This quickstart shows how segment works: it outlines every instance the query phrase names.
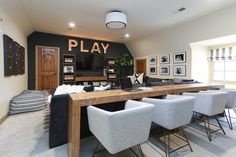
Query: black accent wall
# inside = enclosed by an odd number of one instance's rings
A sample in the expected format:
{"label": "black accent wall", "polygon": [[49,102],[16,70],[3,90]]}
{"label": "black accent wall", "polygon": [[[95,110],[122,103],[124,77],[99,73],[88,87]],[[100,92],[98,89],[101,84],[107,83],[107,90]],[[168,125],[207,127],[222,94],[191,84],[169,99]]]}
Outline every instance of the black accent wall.
{"label": "black accent wall", "polygon": [[[124,44],[106,41],[96,40],[77,37],[68,36],[52,34],[39,32],[33,32],[33,33],[29,35],[27,39],[28,47],[28,89],[35,89],[35,62],[36,64],[35,57],[35,48],[37,45],[40,46],[44,46],[59,47],[60,49],[60,62],[61,64],[63,61],[62,55],[65,53],[68,53],[68,41],[69,39],[73,39],[78,41],[83,40],[85,44],[86,42],[86,47],[92,47],[92,46],[94,42],[98,42],[109,43],[109,47],[106,54],[105,53],[105,58],[114,57],[127,53],[133,58],[131,54],[127,48]],[[77,53],[81,53],[80,50],[80,46],[77,47],[72,49],[72,53],[76,54]],[[60,75],[62,72],[62,65],[60,64]],[[132,75],[133,71],[131,68],[129,76],[130,75]],[[61,76],[60,79],[60,85],[62,81],[62,80]]]}

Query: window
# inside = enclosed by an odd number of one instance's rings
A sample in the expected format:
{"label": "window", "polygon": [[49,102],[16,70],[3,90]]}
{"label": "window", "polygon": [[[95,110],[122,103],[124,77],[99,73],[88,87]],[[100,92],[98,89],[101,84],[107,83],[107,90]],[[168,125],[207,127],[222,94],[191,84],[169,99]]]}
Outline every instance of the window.
{"label": "window", "polygon": [[212,64],[212,80],[219,81],[236,81],[236,60],[228,60],[222,61],[222,60],[220,61],[213,61]]}
{"label": "window", "polygon": [[235,48],[230,47],[228,48],[215,48],[210,50],[210,61],[212,68],[211,79],[215,81],[235,81],[236,83],[236,59]]}

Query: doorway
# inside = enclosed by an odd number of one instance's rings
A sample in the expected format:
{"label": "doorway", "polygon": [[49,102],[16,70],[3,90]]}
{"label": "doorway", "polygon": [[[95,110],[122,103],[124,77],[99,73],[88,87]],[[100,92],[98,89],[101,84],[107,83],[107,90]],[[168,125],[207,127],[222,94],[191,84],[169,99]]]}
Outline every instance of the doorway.
{"label": "doorway", "polygon": [[50,93],[52,89],[55,89],[59,84],[59,57],[60,55],[59,48],[55,47],[41,46],[36,46],[36,71],[36,90],[46,90]]}
{"label": "doorway", "polygon": [[136,59],[135,64],[136,62],[135,66],[136,64],[136,73],[144,73],[144,76],[146,76],[146,58],[144,59]]}

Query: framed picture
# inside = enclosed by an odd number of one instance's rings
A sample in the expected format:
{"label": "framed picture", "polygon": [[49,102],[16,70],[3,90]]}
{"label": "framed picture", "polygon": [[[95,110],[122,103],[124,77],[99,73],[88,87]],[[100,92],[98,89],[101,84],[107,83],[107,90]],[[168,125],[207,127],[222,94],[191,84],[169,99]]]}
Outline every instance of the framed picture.
{"label": "framed picture", "polygon": [[170,62],[170,54],[164,54],[160,55],[160,64],[169,64]]}
{"label": "framed picture", "polygon": [[149,74],[152,75],[156,75],[157,73],[157,66],[149,66]]}
{"label": "framed picture", "polygon": [[14,41],[13,43],[14,55],[14,68],[15,66],[14,71],[14,75],[17,75],[21,73],[21,48],[20,44]]}
{"label": "framed picture", "polygon": [[174,53],[173,62],[176,63],[186,63],[186,51],[182,51],[184,52],[180,52]]}
{"label": "framed picture", "polygon": [[4,53],[4,76],[9,76],[14,75],[15,71],[15,60],[14,43],[13,39],[8,36],[5,33],[3,36]]}
{"label": "framed picture", "polygon": [[173,70],[174,74],[172,75],[177,76],[186,76],[186,66],[184,65],[177,65],[173,67]]}
{"label": "framed picture", "polygon": [[20,46],[20,73],[18,74],[24,74],[25,72],[25,48],[22,46]]}
{"label": "framed picture", "polygon": [[168,66],[160,66],[160,75],[170,75],[170,71],[169,73],[170,67]]}
{"label": "framed picture", "polygon": [[157,63],[157,56],[150,56],[149,59],[149,65],[156,65]]}

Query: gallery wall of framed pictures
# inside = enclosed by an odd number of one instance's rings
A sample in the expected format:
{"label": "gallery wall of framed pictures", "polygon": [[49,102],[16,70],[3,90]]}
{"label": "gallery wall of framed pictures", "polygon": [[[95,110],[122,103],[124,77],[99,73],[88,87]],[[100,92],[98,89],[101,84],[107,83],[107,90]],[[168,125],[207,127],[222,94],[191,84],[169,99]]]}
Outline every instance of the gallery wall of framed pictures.
{"label": "gallery wall of framed pictures", "polygon": [[24,74],[25,72],[25,48],[8,36],[9,35],[4,34],[3,36],[4,54],[4,76],[8,76],[15,75]]}
{"label": "gallery wall of framed pictures", "polygon": [[187,51],[175,51],[177,52],[169,53],[165,53],[157,55],[153,55],[148,57],[148,69],[149,75],[153,75],[166,77],[170,76],[177,77],[186,77],[187,73]]}

